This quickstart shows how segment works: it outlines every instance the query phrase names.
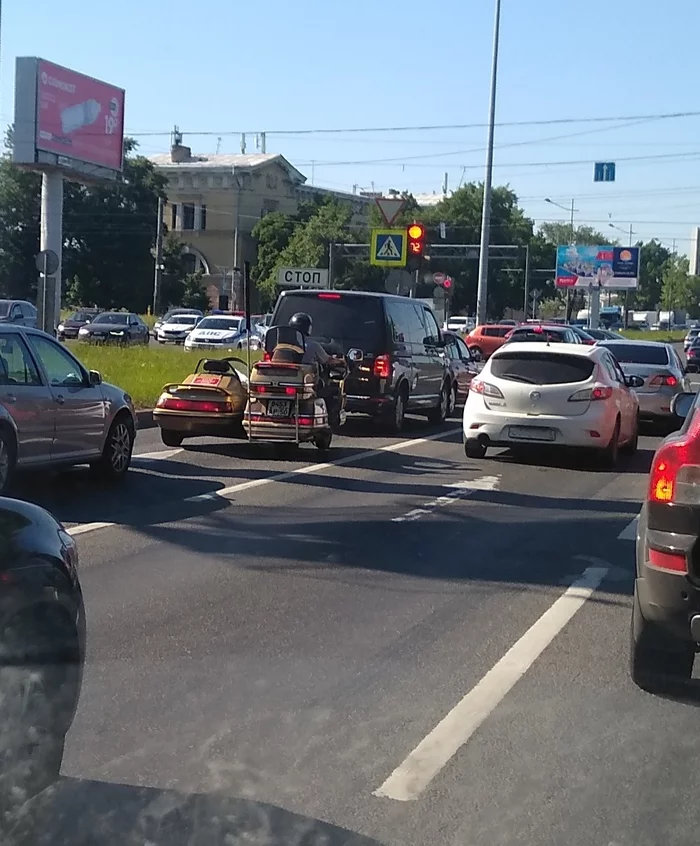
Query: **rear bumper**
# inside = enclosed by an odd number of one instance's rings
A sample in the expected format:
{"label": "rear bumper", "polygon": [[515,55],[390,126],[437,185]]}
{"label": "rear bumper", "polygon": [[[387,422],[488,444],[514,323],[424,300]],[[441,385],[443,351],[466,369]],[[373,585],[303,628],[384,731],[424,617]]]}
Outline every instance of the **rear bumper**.
{"label": "rear bumper", "polygon": [[208,416],[204,415],[192,416],[181,413],[166,412],[156,409],[152,412],[154,420],[160,428],[179,433],[184,436],[245,437],[241,422],[242,415]]}
{"label": "rear bumper", "polygon": [[668,418],[672,416],[671,411],[671,402],[676,392],[662,388],[653,393],[636,392],[639,403],[639,414],[641,418],[653,419],[654,418]]}
{"label": "rear bumper", "polygon": [[[603,448],[607,446],[612,436],[616,419],[610,415],[593,414],[587,413],[578,417],[570,418],[546,415],[496,414],[487,410],[472,410],[467,399],[463,421],[463,432],[465,440],[472,439],[487,440],[489,445],[500,446],[545,447],[552,446],[583,448]],[[519,437],[511,433],[511,427],[524,427],[548,428],[554,432],[554,440],[543,440]]]}

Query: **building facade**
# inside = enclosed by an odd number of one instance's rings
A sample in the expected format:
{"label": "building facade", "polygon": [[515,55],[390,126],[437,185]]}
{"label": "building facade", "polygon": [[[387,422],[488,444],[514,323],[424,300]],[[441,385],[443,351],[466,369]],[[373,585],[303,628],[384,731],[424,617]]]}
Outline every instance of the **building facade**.
{"label": "building facade", "polygon": [[176,142],[169,153],[151,157],[157,169],[167,177],[168,182],[164,221],[168,231],[176,233],[185,245],[192,272],[201,270],[213,304],[221,293],[228,295],[233,307],[242,308],[240,273],[234,273],[234,268],[241,269],[245,261],[255,264],[256,248],[252,231],[258,221],[267,214],[274,211],[290,214],[296,213],[299,203],[315,195],[329,195],[351,206],[353,213],[352,225],[368,225],[370,200],[359,195],[307,185],[305,176],[279,154],[225,155],[193,155],[189,147]]}

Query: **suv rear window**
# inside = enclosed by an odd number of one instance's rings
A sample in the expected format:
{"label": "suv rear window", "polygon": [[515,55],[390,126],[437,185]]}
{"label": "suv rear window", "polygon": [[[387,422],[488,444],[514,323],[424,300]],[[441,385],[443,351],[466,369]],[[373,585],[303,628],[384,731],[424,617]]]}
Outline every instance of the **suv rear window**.
{"label": "suv rear window", "polygon": [[662,346],[654,346],[642,344],[623,344],[615,343],[607,344],[603,341],[600,346],[606,346],[614,356],[619,363],[635,363],[655,365],[668,365],[669,361],[666,348]]}
{"label": "suv rear window", "polygon": [[585,381],[591,377],[595,364],[589,357],[542,352],[519,352],[512,350],[502,352],[492,357],[490,362],[491,372],[495,377],[530,384],[548,385],[573,383]]}
{"label": "suv rear window", "polygon": [[309,314],[313,322],[312,337],[339,352],[345,353],[354,346],[366,352],[376,352],[382,349],[386,342],[386,327],[381,298],[376,297],[350,296],[323,294],[300,295],[295,293],[281,296],[274,314],[273,325],[286,325],[294,314],[301,312]]}
{"label": "suv rear window", "polygon": [[534,328],[516,329],[508,340],[510,342],[516,341],[539,342],[552,342],[556,343],[569,341],[569,334],[568,330],[560,330],[548,328],[537,331]]}

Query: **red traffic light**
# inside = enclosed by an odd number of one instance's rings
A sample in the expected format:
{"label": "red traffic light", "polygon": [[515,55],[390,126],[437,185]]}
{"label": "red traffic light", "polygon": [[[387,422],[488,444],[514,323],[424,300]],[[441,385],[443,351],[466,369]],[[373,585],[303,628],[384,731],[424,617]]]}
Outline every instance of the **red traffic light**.
{"label": "red traffic light", "polygon": [[453,281],[451,277],[446,277],[442,283],[442,287],[447,290],[451,289],[453,285]]}

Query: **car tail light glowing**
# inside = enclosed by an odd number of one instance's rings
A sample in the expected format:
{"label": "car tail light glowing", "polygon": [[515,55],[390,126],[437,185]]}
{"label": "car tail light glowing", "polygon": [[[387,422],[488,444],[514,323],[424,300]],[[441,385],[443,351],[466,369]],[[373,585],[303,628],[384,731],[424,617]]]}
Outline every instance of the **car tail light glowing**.
{"label": "car tail light glowing", "polygon": [[653,459],[649,478],[648,501],[656,503],[697,504],[700,500],[700,417],[695,414],[687,432],[674,438],[660,447]]}
{"label": "car tail light glowing", "polygon": [[263,361],[265,362],[269,362],[272,360],[272,356],[269,352],[265,351],[263,355]]}
{"label": "car tail light glowing", "polygon": [[291,396],[295,396],[297,392],[296,388],[291,386],[287,386],[285,389],[285,394]]}
{"label": "car tail light glowing", "polygon": [[209,413],[230,413],[232,409],[229,402],[225,402],[205,400],[190,400],[173,397],[160,397],[156,407],[168,410],[179,411],[185,411]]}
{"label": "car tail light glowing", "polygon": [[299,417],[298,420],[299,425],[304,426],[309,426],[313,425],[314,421],[313,418],[309,417]]}
{"label": "car tail light glowing", "polygon": [[376,377],[385,379],[391,377],[391,357],[388,355],[380,355],[375,358],[373,369],[373,375]]}
{"label": "car tail light glowing", "polygon": [[570,402],[590,402],[610,399],[613,395],[613,391],[612,387],[604,385],[596,385],[592,388],[588,388],[580,390],[571,395],[568,400]]}
{"label": "car tail light glowing", "polygon": [[332,300],[337,300],[341,299],[341,295],[337,293],[319,293],[317,297],[321,299]]}
{"label": "car tail light glowing", "polygon": [[497,386],[482,380],[474,380],[474,378],[470,384],[470,391],[487,397],[498,398],[503,398],[503,394]]}
{"label": "car tail light glowing", "polygon": [[648,551],[648,562],[651,567],[662,570],[678,573],[687,573],[687,564],[685,555],[682,553],[670,553],[650,548]]}
{"label": "car tail light glowing", "polygon": [[658,387],[663,386],[674,387],[678,385],[678,381],[676,377],[670,373],[666,375],[658,375],[651,379],[649,383],[650,386]]}

